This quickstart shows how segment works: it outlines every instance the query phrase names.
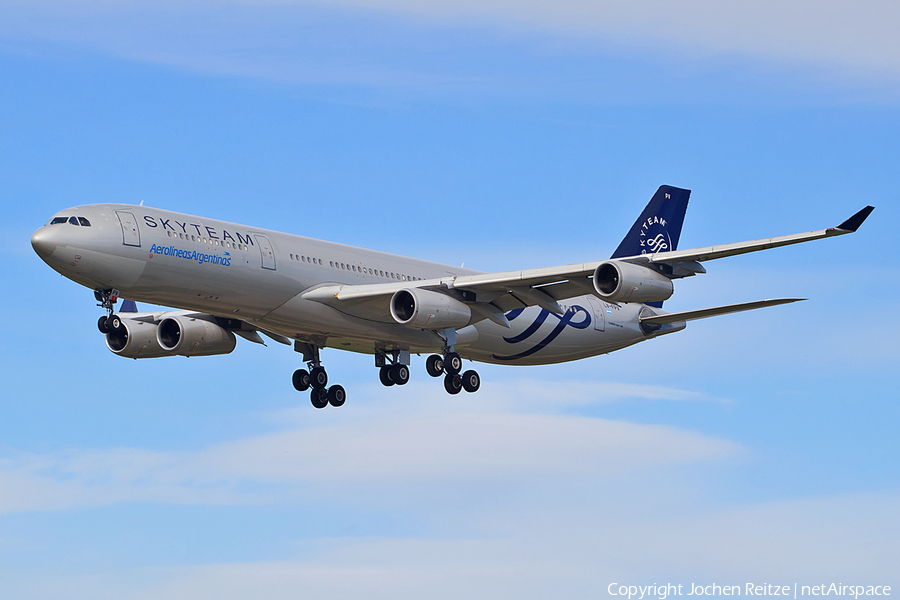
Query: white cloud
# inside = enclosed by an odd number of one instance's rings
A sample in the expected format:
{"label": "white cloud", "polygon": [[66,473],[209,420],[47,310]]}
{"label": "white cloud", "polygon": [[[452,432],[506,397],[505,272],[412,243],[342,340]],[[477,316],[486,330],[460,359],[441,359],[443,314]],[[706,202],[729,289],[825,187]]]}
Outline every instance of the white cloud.
{"label": "white cloud", "polygon": [[606,598],[606,587],[613,582],[644,585],[664,582],[710,584],[776,583],[786,585],[838,582],[869,585],[896,585],[895,564],[900,545],[900,497],[886,494],[868,494],[767,503],[715,510],[667,509],[660,502],[652,512],[631,507],[636,494],[620,494],[612,504],[584,505],[560,496],[536,510],[498,506],[483,513],[496,524],[492,532],[466,538],[334,538],[298,542],[298,556],[281,560],[135,569],[83,578],[58,579],[37,597],[98,598],[98,591],[114,589],[117,598],[215,599],[312,597],[317,598]]}
{"label": "white cloud", "polygon": [[[900,73],[900,42],[893,27],[900,19],[900,4],[886,0],[867,0],[850,4],[836,0],[819,0],[719,2],[712,0],[690,0],[676,3],[657,0],[636,2],[572,0],[553,2],[516,2],[509,0],[430,0],[336,0],[316,2],[267,1],[223,2],[84,2],[69,0],[6,3],[0,28],[10,38],[76,42],[121,56],[214,72],[323,83],[349,83],[412,86],[453,85],[471,77],[451,75],[403,61],[373,62],[371,52],[363,49],[360,56],[343,52],[362,42],[356,34],[339,43],[341,27],[335,28],[335,39],[304,49],[305,41],[334,26],[333,19],[325,19],[313,34],[308,27],[320,17],[315,11],[335,11],[338,19],[395,16],[414,23],[414,28],[494,27],[504,31],[497,39],[508,39],[508,34],[544,32],[587,41],[594,40],[667,56],[744,56],[787,67],[811,65],[854,79],[885,78],[895,82]],[[328,48],[337,53],[327,59]]]}
{"label": "white cloud", "polygon": [[[900,44],[894,34],[894,25],[900,18],[900,8],[896,3],[884,0],[871,0],[849,4],[836,0],[794,0],[787,2],[772,0],[721,3],[714,0],[688,0],[675,3],[662,0],[645,0],[638,2],[563,0],[555,2],[518,2],[510,0],[432,0],[425,2],[410,0],[331,0],[319,4],[364,7],[439,18],[481,18],[492,22],[525,25],[535,29],[561,29],[602,35],[634,43],[650,39],[664,44],[674,42],[685,47],[717,52],[744,52],[754,54],[859,65],[900,67]],[[277,2],[256,2],[252,0],[248,4],[260,6],[289,3]]]}
{"label": "white cloud", "polygon": [[[103,505],[123,501],[220,504],[270,502],[297,494],[306,496],[339,495],[347,488],[378,490],[407,485],[431,494],[449,486],[477,486],[488,480],[494,485],[513,486],[530,480],[557,481],[629,477],[634,471],[732,457],[741,450],[731,442],[673,427],[638,424],[579,416],[504,411],[517,403],[537,407],[545,397],[547,385],[497,384],[494,389],[450,404],[436,401],[434,389],[421,384],[418,402],[411,406],[402,399],[377,401],[338,411],[290,413],[282,416],[295,419],[302,413],[304,426],[218,444],[190,452],[165,452],[128,448],[65,451],[46,454],[17,453],[0,463],[0,511],[9,512]],[[605,384],[620,396],[690,399],[700,395],[661,387]],[[573,402],[584,403],[589,394],[585,385]],[[550,403],[550,409],[560,410],[560,403]]]}

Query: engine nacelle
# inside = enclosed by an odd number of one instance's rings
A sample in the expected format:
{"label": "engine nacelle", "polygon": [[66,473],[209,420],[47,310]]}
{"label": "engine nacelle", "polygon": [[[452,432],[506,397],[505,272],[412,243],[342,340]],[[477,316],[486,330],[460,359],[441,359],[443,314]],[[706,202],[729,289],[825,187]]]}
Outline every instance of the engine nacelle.
{"label": "engine nacelle", "polygon": [[157,326],[153,323],[132,320],[121,318],[122,327],[117,331],[111,331],[105,335],[107,347],[117,355],[129,358],[152,358],[172,355],[172,353],[162,348],[157,340]]}
{"label": "engine nacelle", "polygon": [[673,282],[663,275],[651,269],[630,263],[618,261],[605,261],[596,268],[593,277],[593,285],[599,296],[605,300],[628,302],[648,302],[663,301],[671,297],[674,290]]}
{"label": "engine nacelle", "polygon": [[157,331],[157,339],[160,347],[174,354],[186,356],[201,356],[225,354],[232,352],[236,345],[236,339],[234,333],[208,321],[179,315],[165,318],[159,324]]}
{"label": "engine nacelle", "polygon": [[392,317],[399,323],[413,328],[428,329],[460,328],[468,325],[472,317],[470,308],[464,303],[450,296],[437,292],[415,288],[411,288],[395,292],[391,299],[390,308]]}

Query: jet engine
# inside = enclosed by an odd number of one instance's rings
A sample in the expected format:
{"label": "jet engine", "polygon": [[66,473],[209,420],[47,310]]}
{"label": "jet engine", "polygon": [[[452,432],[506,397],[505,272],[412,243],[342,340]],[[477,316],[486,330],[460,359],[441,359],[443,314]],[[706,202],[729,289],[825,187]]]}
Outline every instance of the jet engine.
{"label": "jet engine", "polygon": [[395,321],[412,328],[429,329],[460,328],[468,325],[472,317],[471,310],[465,303],[445,294],[417,288],[411,288],[395,292],[391,299],[390,306],[391,314]]}
{"label": "jet engine", "polygon": [[153,323],[139,321],[121,318],[121,328],[108,332],[105,337],[107,347],[115,354],[128,358],[152,358],[172,355],[172,353],[162,348],[157,340],[157,326]]}
{"label": "jet engine", "polygon": [[599,296],[605,300],[619,302],[648,302],[663,301],[667,299],[673,294],[674,288],[672,281],[663,275],[651,269],[630,263],[618,261],[605,261],[596,268],[593,277],[593,285]]}
{"label": "jet engine", "polygon": [[236,345],[236,339],[233,333],[211,322],[182,315],[166,317],[159,324],[157,331],[157,339],[160,347],[173,354],[188,356],[200,356],[226,354],[232,352]]}

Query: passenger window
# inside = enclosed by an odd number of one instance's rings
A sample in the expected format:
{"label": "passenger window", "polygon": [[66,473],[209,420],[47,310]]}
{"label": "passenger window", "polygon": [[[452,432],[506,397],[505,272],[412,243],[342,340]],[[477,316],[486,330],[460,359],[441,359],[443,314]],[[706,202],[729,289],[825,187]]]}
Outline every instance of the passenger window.
{"label": "passenger window", "polygon": [[79,225],[78,221],[76,217],[73,216],[68,219],[68,223],[74,225]]}
{"label": "passenger window", "polygon": [[83,217],[78,217],[79,222],[81,226],[89,227],[92,225],[91,224],[88,219],[87,219]]}
{"label": "passenger window", "polygon": [[51,220],[50,225],[60,224],[65,223],[67,222],[68,218],[63,216],[64,217],[56,217]]}

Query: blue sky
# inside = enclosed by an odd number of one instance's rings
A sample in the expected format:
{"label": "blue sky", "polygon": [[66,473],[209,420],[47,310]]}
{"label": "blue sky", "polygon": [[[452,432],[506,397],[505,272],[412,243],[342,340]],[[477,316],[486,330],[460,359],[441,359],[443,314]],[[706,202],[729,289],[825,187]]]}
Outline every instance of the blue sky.
{"label": "blue sky", "polygon": [[[900,531],[897,364],[896,174],[900,133],[900,45],[890,27],[899,17],[894,3],[752,2],[508,4],[350,0],[343,2],[72,2],[50,0],[0,5],[0,170],[5,330],[0,371],[5,382],[0,423],[0,580],[9,598],[605,598],[609,583],[846,583],[896,586]],[[708,275],[677,282],[671,311],[782,296],[810,298],[807,302],[691,323],[683,332],[605,356],[563,365],[524,368],[481,366],[482,390],[450,398],[415,358],[408,387],[382,389],[371,357],[325,352],[330,377],[349,389],[343,409],[316,411],[288,383],[300,358],[285,347],[244,344],[227,357],[130,361],[110,354],[97,331],[93,294],[49,270],[30,249],[30,234],[60,208],[91,202],[134,202],[489,270],[546,266],[608,257],[655,189],[664,183],[693,189],[680,246],[701,246],[834,226],[868,203],[877,209],[856,235],[708,263]]]}

